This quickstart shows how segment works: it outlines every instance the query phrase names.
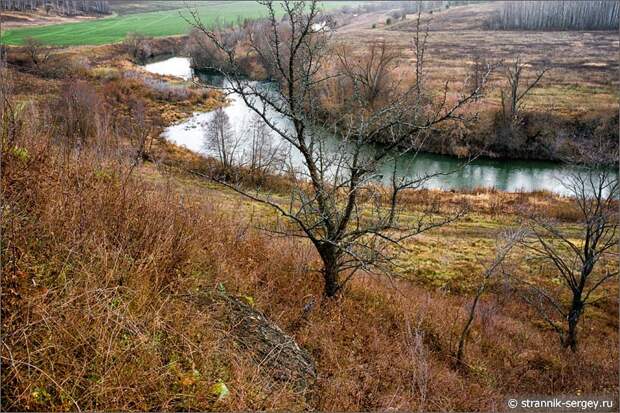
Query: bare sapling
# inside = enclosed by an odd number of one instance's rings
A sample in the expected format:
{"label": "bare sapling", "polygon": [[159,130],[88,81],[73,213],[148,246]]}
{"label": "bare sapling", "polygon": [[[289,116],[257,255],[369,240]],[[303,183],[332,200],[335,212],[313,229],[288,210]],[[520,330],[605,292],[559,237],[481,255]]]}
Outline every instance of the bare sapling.
{"label": "bare sapling", "polygon": [[496,253],[494,258],[486,267],[484,271],[482,280],[476,292],[469,308],[468,316],[463,327],[459,340],[456,355],[456,362],[459,366],[463,364],[465,347],[476,313],[477,306],[481,298],[506,259],[515,246],[523,239],[525,232],[523,229],[505,231],[497,240]]}
{"label": "bare sapling", "polygon": [[525,249],[531,253],[532,257],[550,265],[554,271],[546,275],[561,283],[551,283],[547,286],[527,280],[519,280],[524,287],[523,297],[553,329],[558,335],[562,347],[568,348],[574,352],[578,350],[578,328],[586,307],[604,297],[604,287],[618,278],[617,262],[618,258],[618,202],[619,190],[617,173],[609,167],[609,160],[618,156],[602,148],[592,148],[590,152],[579,155],[580,159],[586,159],[587,163],[573,164],[573,171],[564,178],[562,184],[570,195],[581,216],[576,229],[568,228],[555,220],[546,217],[541,214],[529,214],[529,223],[532,235],[523,242]]}

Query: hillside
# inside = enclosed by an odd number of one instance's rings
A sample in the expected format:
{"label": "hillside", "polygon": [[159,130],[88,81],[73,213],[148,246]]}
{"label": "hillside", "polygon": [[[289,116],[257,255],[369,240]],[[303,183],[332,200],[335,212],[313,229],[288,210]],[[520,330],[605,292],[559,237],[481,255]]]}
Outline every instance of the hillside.
{"label": "hillside", "polygon": [[[450,355],[468,304],[501,229],[517,223],[524,208],[534,208],[571,230],[577,216],[569,201],[546,193],[503,194],[491,190],[460,193],[421,190],[405,204],[412,215],[432,204],[449,209],[466,202],[474,212],[462,220],[428,233],[408,245],[411,250],[400,257],[400,277],[392,280],[369,275],[356,278],[339,301],[322,301],[317,257],[308,243],[294,238],[275,237],[256,228],[274,223],[274,215],[262,206],[190,172],[212,170],[212,162],[155,138],[144,161],[133,167],[130,135],[115,136],[112,129],[99,129],[100,138],[71,153],[33,116],[61,97],[68,83],[13,70],[2,75],[13,84],[10,98],[25,102],[22,127],[2,156],[2,193],[9,208],[3,217],[3,333],[2,405],[7,410],[71,410],[75,408],[105,410],[263,410],[267,409],[370,410],[391,407],[408,410],[493,410],[506,394],[579,390],[584,392],[615,393],[618,353],[612,348],[617,339],[617,293],[602,297],[587,315],[593,331],[584,336],[584,347],[591,349],[576,365],[569,356],[556,352],[556,336],[508,289],[497,288],[485,301],[483,317],[475,323],[466,368],[455,368]],[[223,293],[251,303],[296,340],[317,361],[318,381],[300,391],[262,367],[251,347],[242,349],[231,335],[230,314],[218,297]],[[67,74],[87,99],[88,114],[107,113],[120,125],[137,100],[145,105],[152,134],[157,137],[161,114],[170,110],[187,111],[187,101],[170,102],[150,88],[146,73],[138,81],[118,77],[106,59],[117,54],[109,47],[86,54],[68,54],[61,61],[88,58],[92,67]],[[262,185],[284,203],[290,183],[276,177]],[[530,274],[529,264],[514,257],[509,263],[521,274]],[[222,395],[218,382],[226,384],[227,395]],[[120,110],[105,112],[111,103]],[[541,390],[541,383],[558,383]],[[64,104],[59,110],[74,110]]]}
{"label": "hillside", "polygon": [[[189,15],[187,7],[193,7],[206,24],[235,22],[239,19],[248,18],[252,19],[264,16],[264,10],[258,3],[241,1],[217,1],[213,2],[184,2],[180,8],[181,2],[174,2],[166,7],[161,6],[155,2],[137,3],[133,2],[120,4],[116,9],[122,15],[76,23],[57,24],[43,27],[27,27],[3,30],[1,42],[8,45],[22,45],[27,38],[32,37],[46,44],[57,46],[98,45],[121,42],[129,33],[136,32],[146,36],[152,36],[157,37],[183,35],[189,32],[190,26],[186,19]],[[328,9],[341,7],[349,2],[325,2],[324,8]],[[110,6],[114,10],[114,4]]]}
{"label": "hillside", "polygon": [[[412,45],[416,15],[396,21],[390,9],[349,10],[334,14],[336,31],[289,29],[314,26],[303,4],[283,18],[217,33],[243,65],[220,68],[236,91],[200,79],[187,56],[204,50],[208,64],[223,54],[196,33],[188,37],[176,3],[111,1],[114,17],[4,31],[0,68],[1,330],[0,411],[433,411],[507,411],[510,400],[555,399],[618,401],[620,319],[618,175],[605,161],[618,158],[618,38],[613,32],[489,31],[482,22],[498,8],[496,3],[468,4],[421,15],[429,23],[427,60],[418,77]],[[493,63],[521,56],[526,80],[547,60],[550,67],[506,133],[500,114],[502,92],[506,93],[506,65],[498,65],[482,97],[474,93],[445,122],[427,123],[427,119],[443,119],[446,101],[458,102],[476,54]],[[217,2],[198,5],[209,22],[263,14],[253,2]],[[549,180],[550,190],[501,191],[486,180]],[[424,184],[431,175],[485,183],[485,187],[429,189]],[[231,115],[264,95],[281,117],[259,110],[249,119]],[[420,161],[425,150],[457,156],[431,155],[414,177],[396,170],[401,160]],[[386,74],[364,77],[381,53],[391,53]],[[173,141],[169,128],[189,132],[195,152]],[[150,70],[143,60],[157,64],[182,61],[184,72]],[[575,148],[590,157],[571,164],[551,163]],[[256,51],[273,51],[276,35],[283,40],[282,55],[269,60]],[[531,173],[532,157],[563,175]],[[249,32],[264,42],[249,52]],[[489,168],[467,168],[486,155]],[[138,28],[147,36],[119,42]],[[282,82],[259,83],[274,72]],[[377,135],[387,129],[389,141],[378,144]],[[194,79],[175,77],[174,73],[194,73]],[[346,136],[336,129],[349,122]],[[24,40],[32,34],[45,44]],[[550,192],[563,184],[568,193]]]}

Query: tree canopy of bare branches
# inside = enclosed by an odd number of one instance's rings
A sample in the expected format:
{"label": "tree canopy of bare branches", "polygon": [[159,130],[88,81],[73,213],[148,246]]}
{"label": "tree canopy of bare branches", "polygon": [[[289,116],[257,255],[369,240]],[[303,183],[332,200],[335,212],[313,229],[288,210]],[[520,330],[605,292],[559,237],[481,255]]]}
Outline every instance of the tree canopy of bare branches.
{"label": "tree canopy of bare branches", "polygon": [[239,144],[239,138],[233,133],[228,115],[222,108],[218,108],[213,112],[213,117],[205,126],[205,145],[206,149],[216,152],[218,158],[226,170],[232,168],[235,163],[237,155],[237,151]]}
{"label": "tree canopy of bare branches", "polygon": [[504,76],[508,84],[508,88],[507,93],[502,90],[501,95],[502,106],[505,119],[514,122],[522,107],[525,98],[540,82],[545,74],[549,69],[548,65],[543,65],[529,80],[527,77],[527,69],[530,65],[523,62],[519,55],[512,62],[504,65]]}
{"label": "tree canopy of bare branches", "polygon": [[578,232],[563,229],[557,222],[535,215],[530,217],[531,236],[524,242],[524,246],[537,258],[549,263],[555,270],[554,274],[561,282],[558,288],[550,289],[531,282],[521,281],[526,285],[525,300],[532,305],[558,334],[563,347],[576,351],[578,343],[577,327],[586,306],[592,302],[594,293],[607,283],[618,278],[618,269],[614,266],[605,265],[605,260],[612,260],[617,264],[618,254],[618,196],[620,195],[617,174],[602,165],[593,163],[591,159],[590,164],[581,168],[567,177],[563,184],[570,192],[581,216]]}
{"label": "tree canopy of bare branches", "polygon": [[[222,74],[227,80],[226,92],[238,94],[247,106],[265,123],[272,133],[288,144],[303,159],[304,169],[296,171],[298,184],[287,204],[229,183],[224,183],[254,200],[268,205],[279,212],[285,222],[270,230],[276,233],[309,239],[321,258],[324,296],[335,297],[359,270],[374,271],[389,271],[390,255],[402,248],[402,243],[423,232],[463,216],[464,209],[460,208],[441,214],[424,209],[414,216],[401,214],[399,201],[403,193],[421,188],[433,175],[402,177],[396,173],[396,163],[404,154],[416,154],[428,132],[442,123],[467,121],[460,110],[479,95],[480,89],[450,99],[448,83],[433,99],[420,93],[420,83],[403,84],[392,74],[397,57],[383,44],[370,45],[368,61],[357,60],[343,47],[332,48],[331,30],[313,30],[319,22],[320,10],[318,1],[265,1],[268,19],[266,29],[247,38],[247,49],[267,63],[271,78],[278,83],[279,88],[266,88],[239,77],[240,45],[223,38],[221,34],[205,26],[191,9],[188,19],[208,40],[210,44],[226,57],[225,62],[216,62],[209,68]],[[338,81],[348,89],[339,110],[326,121],[320,102],[330,81]],[[423,60],[426,42],[418,41],[416,55]],[[278,18],[277,7],[283,7],[284,18]],[[370,149],[380,136],[384,144]],[[420,71],[424,62],[418,61]]]}

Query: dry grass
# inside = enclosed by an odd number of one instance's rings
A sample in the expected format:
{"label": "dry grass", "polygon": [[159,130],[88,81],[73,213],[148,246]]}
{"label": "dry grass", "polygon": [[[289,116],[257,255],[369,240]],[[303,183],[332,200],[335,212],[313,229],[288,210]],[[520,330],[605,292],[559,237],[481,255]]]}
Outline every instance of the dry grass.
{"label": "dry grass", "polygon": [[[580,109],[572,107],[581,98],[580,94],[596,95],[598,102],[597,109],[601,109],[601,104],[614,110],[617,106],[617,77],[618,63],[614,56],[618,53],[620,45],[615,32],[550,31],[546,32],[526,31],[504,31],[486,30],[483,26],[484,20],[502,5],[496,2],[455,7],[423,16],[423,22],[430,18],[428,45],[428,67],[431,79],[441,83],[446,80],[465,79],[465,70],[472,61],[475,54],[479,54],[489,62],[513,59],[518,53],[524,61],[536,65],[548,60],[553,70],[545,77],[542,89],[537,93],[541,96],[546,96],[561,110],[574,114]],[[388,26],[380,25],[385,21],[383,13],[367,16],[340,29],[339,39],[348,42],[369,42],[384,38],[391,46],[402,48],[409,60],[414,59],[411,50],[411,37],[415,28],[415,16],[409,15],[406,20]],[[533,101],[531,107],[540,108],[545,101]],[[371,29],[372,23],[379,23],[375,29]]]}
{"label": "dry grass", "polygon": [[[529,67],[523,76],[530,82],[540,67],[547,64],[550,68],[540,83],[526,98],[522,109],[520,126],[514,136],[506,139],[504,128],[497,115],[501,110],[501,90],[506,88],[506,80],[499,69],[492,75],[484,93],[486,97],[467,108],[468,113],[480,113],[480,121],[463,131],[465,136],[451,137],[444,130],[428,142],[426,150],[437,153],[446,153],[462,156],[481,154],[493,157],[532,159],[561,159],[571,154],[571,145],[582,136],[606,139],[613,145],[617,144],[618,82],[618,63],[616,57],[620,48],[617,33],[609,31],[586,32],[572,31],[497,31],[484,29],[483,22],[501,6],[501,1],[453,7],[423,14],[421,30],[426,30],[426,22],[430,20],[425,56],[425,71],[424,86],[433,93],[440,93],[448,81],[450,86],[449,99],[455,99],[463,87],[465,79],[471,76],[476,56],[491,64],[513,61],[518,55]],[[388,13],[374,12],[356,17],[339,29],[334,41],[343,43],[362,54],[370,44],[383,41],[403,53],[396,72],[406,84],[414,84],[415,55],[412,46],[417,16],[411,15],[390,25],[385,24]]]}
{"label": "dry grass", "polygon": [[[2,146],[2,406],[5,411],[36,410],[300,410],[503,410],[502,400],[507,394],[617,393],[618,353],[617,286],[586,312],[580,336],[583,343],[578,357],[560,350],[556,337],[511,291],[498,285],[483,299],[466,352],[467,368],[455,368],[452,357],[472,290],[476,286],[484,260],[493,254],[493,239],[500,229],[517,223],[520,208],[537,208],[570,224],[575,218],[568,201],[545,193],[507,194],[484,190],[459,193],[420,191],[405,199],[409,211],[433,201],[446,205],[466,201],[476,212],[462,221],[429,233],[412,243],[412,253],[403,257],[402,280],[366,275],[357,278],[338,301],[322,301],[318,260],[311,246],[300,240],[272,236],[254,228],[274,216],[267,210],[186,171],[211,167],[201,159],[157,141],[150,152],[155,161],[132,167],[132,152],[123,130],[100,129],[78,149],[49,128],[48,101],[62,92],[62,82],[17,73],[15,100],[31,102],[15,142]],[[214,298],[220,285],[229,293],[246,296],[313,355],[320,375],[316,384],[304,393],[276,380],[247,352],[233,345],[224,307]],[[159,120],[157,98],[138,85],[112,78],[93,96],[114,100],[119,106],[98,105],[102,110],[122,125],[131,99],[144,100],[156,134]],[[542,281],[549,269],[529,268],[516,254],[508,264],[521,274],[538,273]],[[210,388],[221,379],[228,387],[231,395],[219,401]],[[275,191],[286,191],[287,185],[280,177],[264,185]],[[319,304],[303,319],[303,308],[313,296]],[[51,96],[35,96],[44,84]]]}
{"label": "dry grass", "polygon": [[[358,279],[339,302],[323,303],[298,330],[290,330],[319,362],[320,379],[308,401],[281,385],[274,388],[266,373],[228,343],[219,306],[197,307],[187,297],[222,283],[229,292],[252,296],[257,305],[287,330],[295,325],[309,296],[319,296],[321,288],[313,269],[318,265],[310,247],[287,239],[271,239],[232,215],[246,206],[233,197],[220,206],[215,191],[182,185],[180,191],[159,178],[160,184],[147,183],[139,175],[126,181],[98,161],[71,159],[70,165],[52,162],[37,155],[27,167],[12,157],[4,165],[3,188],[11,209],[5,220],[4,279],[9,288],[4,300],[3,396],[6,410],[74,410],[74,402],[83,409],[127,410],[226,409],[299,409],[310,406],[323,410],[359,410],[387,408],[445,410],[487,410],[499,403],[504,393],[614,391],[613,375],[618,360],[611,344],[617,327],[610,302],[601,319],[585,320],[595,331],[584,336],[583,362],[571,367],[572,356],[558,351],[554,335],[540,327],[508,293],[486,300],[468,352],[469,371],[454,370],[450,357],[464,312],[464,297],[400,282],[395,287],[375,278]],[[232,391],[229,399],[217,403],[209,398],[209,387],[222,378]],[[443,262],[442,271],[454,271],[455,263]],[[468,231],[451,228],[462,238]]]}
{"label": "dry grass", "polygon": [[[393,408],[407,410],[490,410],[499,407],[504,394],[522,393],[601,392],[611,394],[616,390],[617,353],[612,345],[617,337],[616,301],[610,298],[584,319],[583,347],[578,364],[572,364],[572,355],[559,351],[555,336],[508,291],[499,290],[484,300],[467,353],[468,370],[454,369],[451,356],[467,304],[467,292],[450,293],[419,276],[417,285],[367,276],[356,280],[341,300],[322,303],[300,325],[303,304],[321,291],[316,258],[309,245],[289,239],[271,237],[252,228],[251,213],[240,219],[239,210],[251,210],[253,205],[205,186],[196,178],[180,181],[146,165],[127,178],[128,169],[87,155],[60,160],[61,155],[48,145],[19,143],[32,156],[26,161],[10,154],[3,157],[3,193],[10,208],[3,220],[4,299],[3,304],[3,403],[6,410],[72,410],[76,408],[108,410],[219,410],[280,409],[361,410]],[[277,382],[228,341],[221,307],[214,303],[201,307],[189,298],[201,291],[208,293],[221,282],[230,293],[246,295],[313,354],[318,363],[319,381],[306,397]],[[474,249],[481,258],[492,249],[487,240],[502,222],[485,215],[430,235],[421,245],[430,240],[452,242],[475,242]],[[217,403],[209,394],[209,387],[221,378],[230,387],[231,397]],[[458,262],[440,262],[439,271],[461,273],[468,270]],[[424,261],[422,253],[410,258],[419,263]],[[460,248],[434,245],[435,255],[444,248]]]}

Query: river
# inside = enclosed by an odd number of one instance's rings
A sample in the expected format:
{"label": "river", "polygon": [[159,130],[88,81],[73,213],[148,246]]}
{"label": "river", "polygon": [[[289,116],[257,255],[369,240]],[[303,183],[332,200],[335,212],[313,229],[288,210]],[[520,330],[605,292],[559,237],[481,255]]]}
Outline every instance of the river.
{"label": "river", "polygon": [[[467,164],[457,157],[424,153],[420,153],[415,156],[405,156],[399,160],[398,173],[409,176],[419,176],[441,172],[453,172],[449,174],[433,177],[425,183],[425,187],[446,190],[452,190],[480,188],[494,188],[498,190],[511,192],[544,190],[567,196],[568,191],[560,182],[570,171],[569,167],[558,163],[543,161],[501,160],[482,158],[476,159]],[[209,112],[197,112],[187,120],[166,128],[162,135],[168,140],[198,153],[213,155],[204,145],[203,126],[213,114]],[[158,74],[175,76],[187,80],[194,76],[189,59],[181,57],[174,57],[151,63],[144,66],[147,71]],[[251,117],[251,113],[239,96],[233,95],[229,96],[230,104],[224,108],[230,120],[232,127],[237,134],[243,134]],[[197,73],[198,77],[204,83],[216,86],[223,86],[221,77]],[[302,166],[302,158],[292,150],[289,155],[290,162],[297,166]]]}

